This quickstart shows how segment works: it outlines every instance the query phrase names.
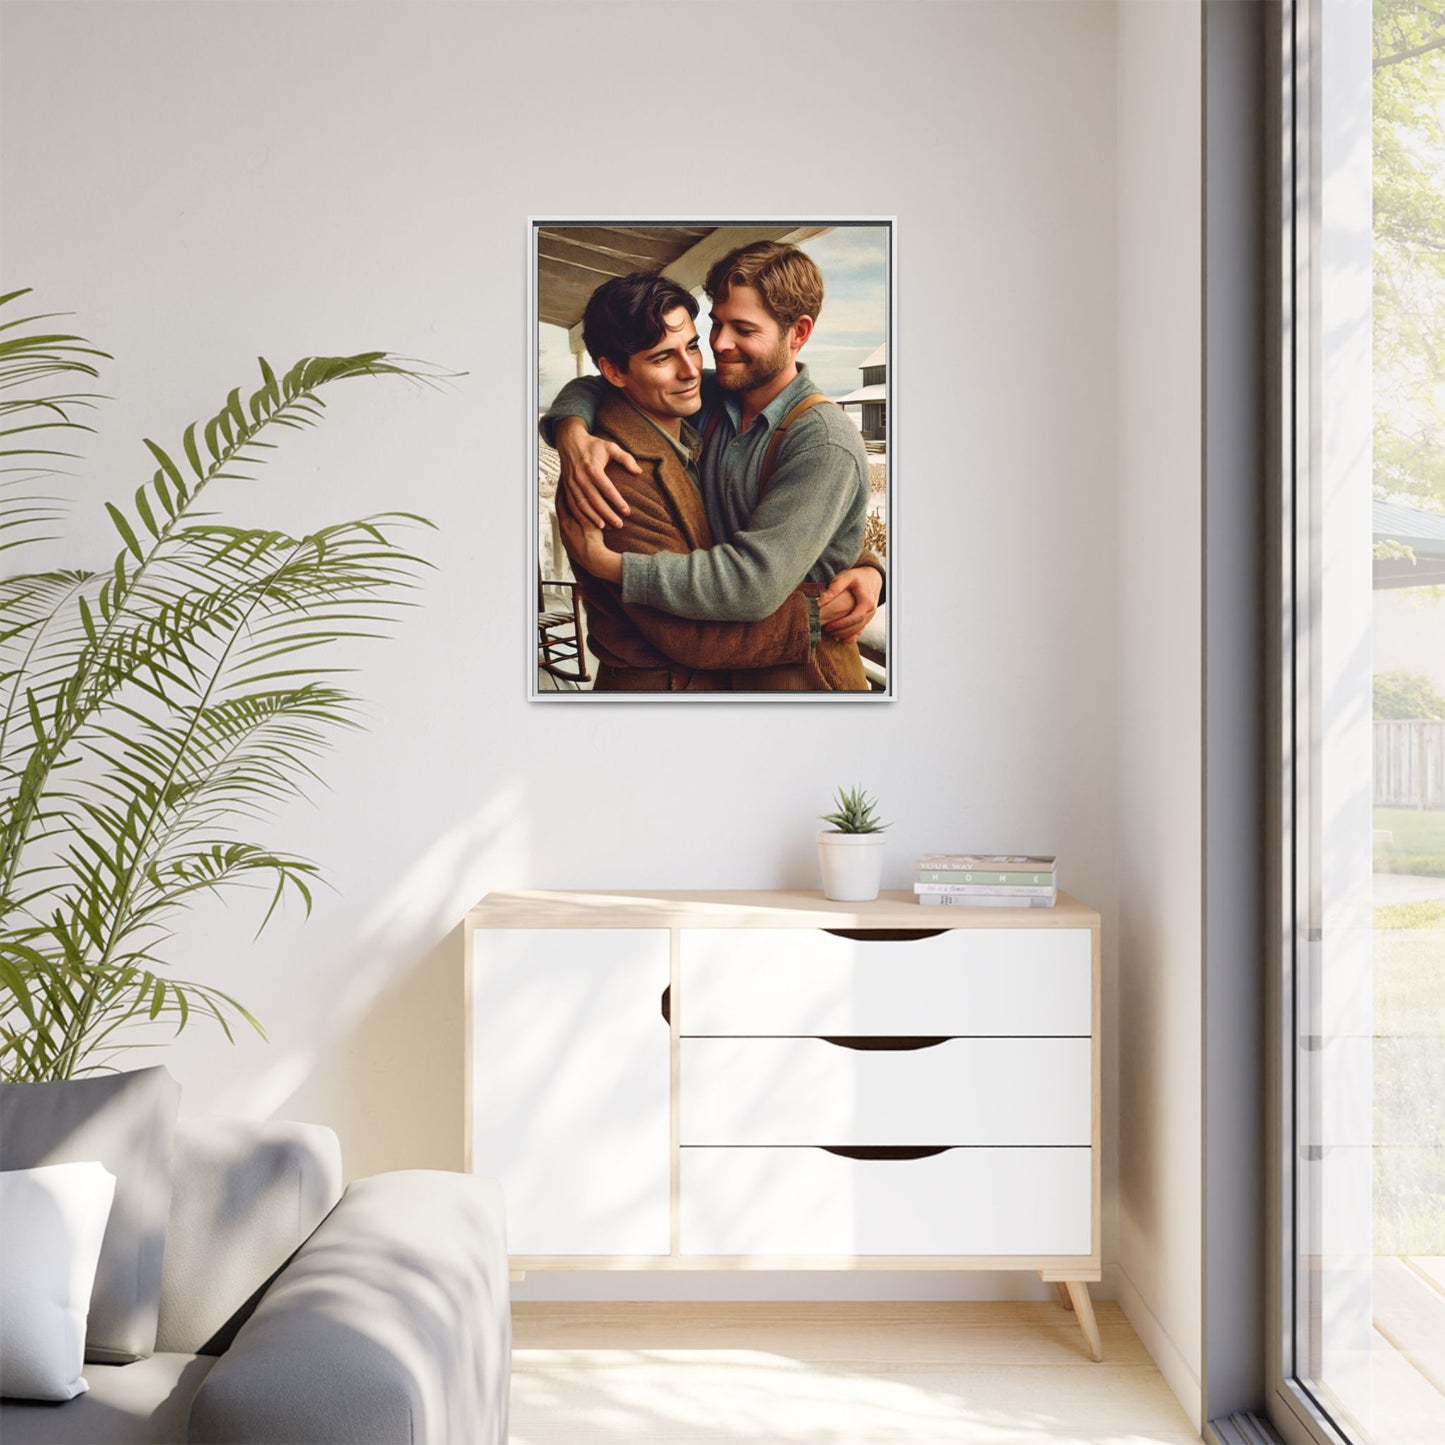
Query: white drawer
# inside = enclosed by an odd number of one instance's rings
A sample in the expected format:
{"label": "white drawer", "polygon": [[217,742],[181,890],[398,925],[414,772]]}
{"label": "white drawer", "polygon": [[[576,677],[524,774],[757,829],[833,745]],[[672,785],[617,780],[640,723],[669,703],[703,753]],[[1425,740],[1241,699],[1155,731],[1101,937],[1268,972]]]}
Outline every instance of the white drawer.
{"label": "white drawer", "polygon": [[812,1038],[688,1038],[681,1040],[680,1112],[681,1142],[690,1145],[1089,1145],[1092,1124],[1089,1038],[965,1038],[909,1050],[855,1049]]}
{"label": "white drawer", "polygon": [[1088,1148],[1006,1149],[954,1149],[919,1160],[853,1160],[818,1149],[766,1148],[684,1148],[681,1152],[681,1253],[687,1255],[827,1256],[840,1255],[1078,1256],[1091,1254],[1091,1160]]}
{"label": "white drawer", "polygon": [[1011,1035],[1088,1036],[1091,1031],[1091,935],[1087,929],[957,929],[914,940],[854,940],[811,929],[684,930],[681,934],[680,1027],[683,1035],[921,1035]]}

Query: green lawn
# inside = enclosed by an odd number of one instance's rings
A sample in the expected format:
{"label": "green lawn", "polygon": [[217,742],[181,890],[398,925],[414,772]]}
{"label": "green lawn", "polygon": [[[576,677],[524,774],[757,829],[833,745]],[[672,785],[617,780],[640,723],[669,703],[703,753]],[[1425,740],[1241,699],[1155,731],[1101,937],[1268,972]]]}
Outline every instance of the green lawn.
{"label": "green lawn", "polygon": [[1373,829],[1391,834],[1390,843],[1375,846],[1374,867],[1377,872],[1401,873],[1445,877],[1445,809],[1420,810],[1397,808],[1374,808],[1373,813]]}
{"label": "green lawn", "polygon": [[1377,907],[1374,911],[1374,928],[1378,930],[1445,929],[1445,899],[1434,899]]}

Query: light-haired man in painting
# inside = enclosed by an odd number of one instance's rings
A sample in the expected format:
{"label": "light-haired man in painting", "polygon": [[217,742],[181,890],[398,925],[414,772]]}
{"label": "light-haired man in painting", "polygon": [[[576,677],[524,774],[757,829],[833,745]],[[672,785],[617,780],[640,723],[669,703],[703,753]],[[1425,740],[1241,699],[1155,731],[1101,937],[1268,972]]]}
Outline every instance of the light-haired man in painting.
{"label": "light-haired man in painting", "polygon": [[[718,370],[701,376],[699,475],[708,522],[719,543],[711,548],[649,554],[609,547],[607,540],[625,533],[630,506],[620,484],[636,465],[626,446],[596,428],[598,408],[610,385],[601,377],[569,382],[543,420],[543,433],[562,457],[566,504],[560,509],[570,549],[588,569],[619,587],[622,601],[692,618],[757,619],[771,615],[803,581],[819,585],[825,637],[836,646],[833,688],[867,689],[855,639],[875,610],[883,578],[873,566],[857,567],[868,500],[867,455],[857,428],[816,387],[798,358],[822,306],[823,280],[814,262],[800,249],[771,241],[737,248],[714,265],[703,284],[711,302],[711,345]],[[767,686],[742,676],[734,686]]]}
{"label": "light-haired man in painting", "polygon": [[[713,539],[694,468],[702,440],[687,421],[700,409],[701,349],[695,326],[697,302],[673,281],[642,273],[608,280],[591,295],[583,318],[584,342],[607,388],[592,420],[596,433],[634,458],[632,470],[613,464],[613,483],[628,509],[627,525],[607,539],[630,556],[679,555],[712,547]],[[822,637],[817,584],[802,584],[766,617],[748,621],[689,620],[623,598],[620,583],[600,576],[620,555],[605,544],[592,556],[573,548],[576,529],[563,528],[586,607],[590,645],[600,664],[595,690],[609,692],[716,691],[731,688],[735,669],[744,670],[749,690],[829,690],[849,684],[844,645]],[[845,604],[833,603],[830,617]]]}

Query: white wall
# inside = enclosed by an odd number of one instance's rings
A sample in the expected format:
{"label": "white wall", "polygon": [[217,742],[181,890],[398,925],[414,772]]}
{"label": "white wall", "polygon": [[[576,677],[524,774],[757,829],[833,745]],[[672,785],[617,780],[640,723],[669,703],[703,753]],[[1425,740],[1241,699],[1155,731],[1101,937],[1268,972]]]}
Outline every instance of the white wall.
{"label": "white wall", "polygon": [[[461,1163],[462,1053],[460,917],[489,888],[814,886],[813,823],[837,782],[867,784],[893,820],[887,885],[904,885],[917,852],[962,847],[1057,852],[1066,887],[1104,913],[1107,1026],[1114,1028],[1120,796],[1126,815],[1127,1046],[1143,1069],[1188,1072],[1188,1054],[1163,1058],[1196,1002],[1183,975],[1197,923],[1197,776],[1173,770],[1197,755],[1196,425],[1189,169],[1162,178],[1180,213],[1160,216],[1132,189],[1116,213],[1116,165],[1168,168],[1178,138],[1116,135],[1116,7],[1091,3],[838,5],[70,3],[4,5],[1,256],[6,287],[27,284],[116,356],[66,555],[78,564],[108,555],[100,498],[130,491],[148,471],[140,436],[171,440],[267,358],[379,346],[465,371],[443,395],[370,385],[334,397],[328,426],[297,441],[235,505],[287,525],[406,506],[439,524],[424,544],[437,569],[399,642],[364,654],[371,729],[336,748],[316,807],[287,813],[270,836],[325,863],[337,891],[253,943],[254,909],[214,909],[177,940],[186,969],[239,995],[271,1029],[232,1048],[197,1027],[166,1053],[190,1110],[316,1118],[339,1129],[350,1173]],[[898,243],[896,607],[898,702],[885,706],[529,706],[525,260],[529,214],[709,214],[896,214]],[[1189,1194],[1199,1139],[1180,1110],[1125,1069],[1131,1125],[1121,1140],[1110,1069],[1107,1136],[1131,1158],[1126,1265],[1157,1310],[1174,1281],[1147,1271],[1198,1234],[1173,1206]],[[1181,39],[1178,13],[1125,7],[1124,64],[1145,68],[1138,47]],[[1119,110],[1179,119],[1190,92],[1160,67]],[[1110,1151],[1104,1253],[1117,1257]],[[1116,362],[1140,391],[1122,406]]]}
{"label": "white wall", "polygon": [[1118,1194],[1117,1291],[1126,1313],[1197,1426],[1201,1416],[1202,1340],[1202,717],[1200,152],[1201,20],[1198,0],[1159,4],[1128,0],[1118,10],[1118,561],[1118,979],[1117,1048]]}

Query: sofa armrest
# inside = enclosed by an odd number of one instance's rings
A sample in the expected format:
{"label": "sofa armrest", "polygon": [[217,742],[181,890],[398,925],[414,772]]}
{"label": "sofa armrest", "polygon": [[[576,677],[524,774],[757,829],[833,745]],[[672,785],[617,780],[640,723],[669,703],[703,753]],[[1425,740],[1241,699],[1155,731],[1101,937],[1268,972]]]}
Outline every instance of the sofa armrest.
{"label": "sofa armrest", "polygon": [[502,1444],[507,1438],[510,1349],[509,1279],[501,1189],[494,1180],[444,1172],[402,1171],[356,1181],[274,1282],[195,1397],[187,1436],[191,1442],[243,1442],[247,1445],[403,1445],[407,1442]]}

